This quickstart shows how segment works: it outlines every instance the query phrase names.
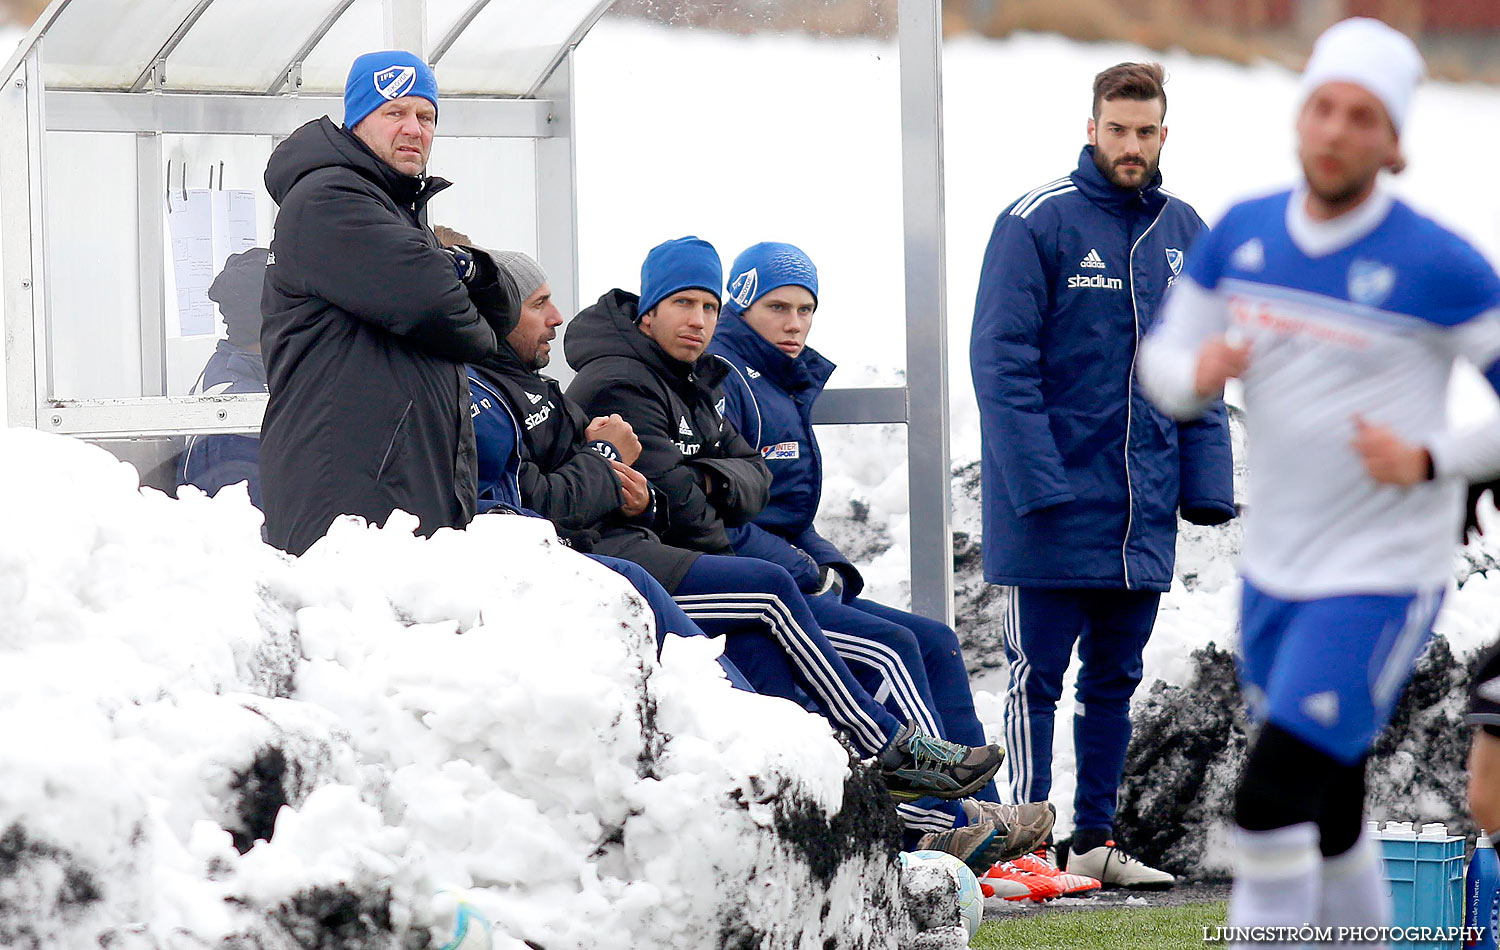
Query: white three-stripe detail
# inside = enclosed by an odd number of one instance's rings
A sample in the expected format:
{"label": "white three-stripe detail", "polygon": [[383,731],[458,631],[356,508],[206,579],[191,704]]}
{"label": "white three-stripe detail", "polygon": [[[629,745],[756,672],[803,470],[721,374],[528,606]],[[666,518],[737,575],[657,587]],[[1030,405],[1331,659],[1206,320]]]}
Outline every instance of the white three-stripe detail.
{"label": "white three-stripe detail", "polygon": [[1026,218],[1045,202],[1051,198],[1078,190],[1074,186],[1069,185],[1044,193],[1026,203],[1024,207],[1018,206],[1010,213]]}
{"label": "white three-stripe detail", "polygon": [[822,654],[782,601],[774,595],[751,593],[717,593],[694,595],[679,595],[674,598],[691,618],[763,620],[786,651],[841,725],[850,729],[868,752],[876,752],[884,746],[886,738],[879,724],[862,709]]}

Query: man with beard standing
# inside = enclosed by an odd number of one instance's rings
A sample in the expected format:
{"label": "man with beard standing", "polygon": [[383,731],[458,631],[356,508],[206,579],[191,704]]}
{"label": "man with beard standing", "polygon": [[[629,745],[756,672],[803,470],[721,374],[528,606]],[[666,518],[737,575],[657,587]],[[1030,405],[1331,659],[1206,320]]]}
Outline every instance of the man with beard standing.
{"label": "man with beard standing", "polygon": [[1172,583],[1177,513],[1198,524],[1218,524],[1234,516],[1231,455],[1224,406],[1215,399],[1200,419],[1179,425],[1150,405],[1134,380],[1136,351],[1203,224],[1191,206],[1162,190],[1158,164],[1166,137],[1164,75],[1160,64],[1123,63],[1095,76],[1088,142],[1073,173],[1025,194],[1000,215],[985,255],[971,337],[972,375],[981,412],[985,578],[1011,588],[1002,634],[1010,668],[1004,719],[1010,792],[1017,802],[1044,801],[1050,796],[1053,720],[1075,641],[1081,658],[1074,731],[1077,766],[1074,834],[1066,869],[1123,888],[1170,888],[1175,879],[1129,856],[1113,841],[1117,791],[1131,734],[1128,703],[1142,676],[1142,652],[1152,629],[1160,595]]}
{"label": "man with beard standing", "polygon": [[427,201],[450,182],[425,174],[438,118],[437,80],[425,62],[405,50],[362,54],[352,65],[346,85],[344,125],[322,117],[296,130],[271,155],[264,178],[269,194],[280,205],[264,278],[262,338],[269,393],[259,452],[268,541],[298,555],[324,535],[334,518],[350,513],[380,524],[397,508],[419,517],[421,534],[466,525],[475,512],[474,439],[464,361],[488,358],[514,321],[487,255],[443,249],[424,221]]}

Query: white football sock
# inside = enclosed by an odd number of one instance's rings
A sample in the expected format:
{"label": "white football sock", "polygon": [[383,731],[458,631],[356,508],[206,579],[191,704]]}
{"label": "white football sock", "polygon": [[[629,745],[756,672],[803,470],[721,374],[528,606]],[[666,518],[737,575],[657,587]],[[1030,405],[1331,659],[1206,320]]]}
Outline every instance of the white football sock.
{"label": "white football sock", "polygon": [[[1234,829],[1235,875],[1227,921],[1230,927],[1278,927],[1301,928],[1312,923],[1318,910],[1322,859],[1318,846],[1319,833],[1315,824],[1308,822],[1269,831],[1248,831],[1242,828]],[[1236,942],[1233,947],[1268,946],[1272,944]],[[1274,943],[1284,947],[1288,941],[1281,940]]]}
{"label": "white football sock", "polygon": [[[1321,892],[1318,921],[1321,926],[1361,928],[1390,926],[1392,916],[1383,863],[1378,847],[1367,833],[1362,832],[1354,846],[1342,854],[1323,860],[1321,871]],[[1361,950],[1383,950],[1385,943],[1360,943]],[[1326,944],[1331,947],[1354,946],[1346,941]]]}

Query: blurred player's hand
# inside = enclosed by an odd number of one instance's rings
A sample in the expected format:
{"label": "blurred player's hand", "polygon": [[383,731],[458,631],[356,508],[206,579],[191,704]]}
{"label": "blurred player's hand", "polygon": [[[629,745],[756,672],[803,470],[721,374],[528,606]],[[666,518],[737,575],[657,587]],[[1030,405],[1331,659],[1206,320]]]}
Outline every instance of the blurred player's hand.
{"label": "blurred player's hand", "polygon": [[1427,479],[1432,460],[1426,448],[1406,441],[1388,427],[1367,422],[1362,416],[1356,415],[1353,420],[1357,431],[1352,446],[1360,456],[1368,473],[1376,482],[1409,487]]}
{"label": "blurred player's hand", "polygon": [[1500,479],[1485,482],[1471,483],[1468,487],[1468,495],[1466,503],[1466,518],[1461,541],[1466,543],[1471,535],[1483,535],[1483,530],[1479,518],[1479,508],[1481,500],[1487,492],[1491,494],[1493,503],[1496,498],[1500,498]]}
{"label": "blurred player's hand", "polygon": [[1200,398],[1209,398],[1221,393],[1228,379],[1242,375],[1249,366],[1250,342],[1231,343],[1226,337],[1220,336],[1207,341],[1201,349],[1195,375],[1195,388]]}

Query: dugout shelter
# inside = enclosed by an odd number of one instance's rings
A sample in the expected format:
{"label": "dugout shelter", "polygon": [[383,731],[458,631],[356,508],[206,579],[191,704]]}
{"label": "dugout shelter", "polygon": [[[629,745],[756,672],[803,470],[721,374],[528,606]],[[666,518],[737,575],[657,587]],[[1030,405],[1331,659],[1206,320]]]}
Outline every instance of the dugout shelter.
{"label": "dugout shelter", "polygon": [[[431,220],[443,220],[444,201],[462,202],[454,220],[495,222],[484,243],[533,252],[548,271],[559,309],[570,315],[579,309],[574,62],[577,48],[614,0],[53,0],[5,63],[0,98],[0,251],[3,255],[6,422],[97,442],[138,467],[146,484],[169,490],[181,441],[190,434],[256,432],[266,404],[264,395],[188,395],[224,327],[217,313],[195,296],[228,252],[269,243],[275,211],[260,179],[270,152],[289,132],[324,113],[340,119],[347,66],[359,52],[400,46],[432,63],[444,95],[433,171],[463,182],[463,196],[434,198]],[[829,390],[819,404],[819,423],[901,423],[907,426],[913,609],[951,620],[952,569],[942,149],[940,0],[899,0],[900,154],[906,337],[905,386]]]}

